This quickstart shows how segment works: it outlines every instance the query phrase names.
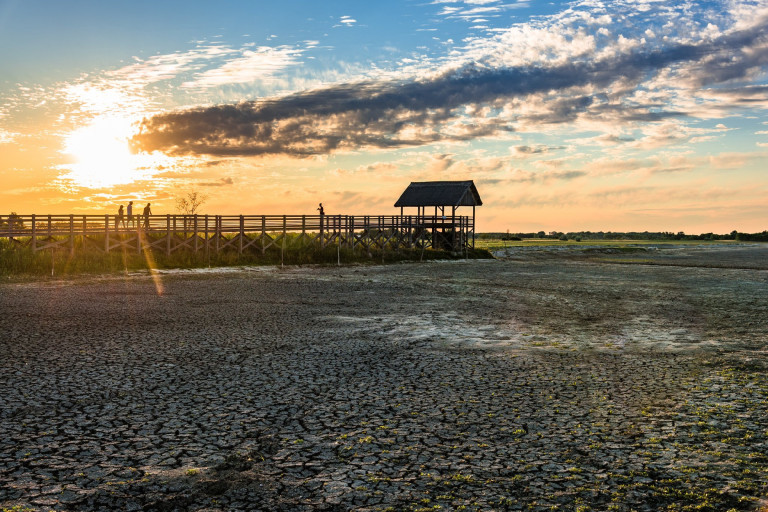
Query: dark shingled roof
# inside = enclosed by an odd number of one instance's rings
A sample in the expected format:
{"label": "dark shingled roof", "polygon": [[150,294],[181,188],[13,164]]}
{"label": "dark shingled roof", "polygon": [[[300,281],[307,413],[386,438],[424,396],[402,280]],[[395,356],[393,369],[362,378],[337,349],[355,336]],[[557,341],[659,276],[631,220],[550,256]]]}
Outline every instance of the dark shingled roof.
{"label": "dark shingled roof", "polygon": [[473,181],[445,181],[423,182],[412,182],[393,206],[398,207],[441,206],[481,206],[482,202]]}

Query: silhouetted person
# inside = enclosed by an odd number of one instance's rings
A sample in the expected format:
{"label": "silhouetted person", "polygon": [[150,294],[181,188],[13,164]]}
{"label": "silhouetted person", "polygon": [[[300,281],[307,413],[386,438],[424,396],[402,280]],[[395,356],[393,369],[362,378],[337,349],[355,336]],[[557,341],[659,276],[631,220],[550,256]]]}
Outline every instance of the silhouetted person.
{"label": "silhouetted person", "polygon": [[318,208],[316,209],[318,210],[320,215],[323,216],[324,214],[324,209],[322,203],[320,203]]}
{"label": "silhouetted person", "polygon": [[125,228],[124,210],[123,205],[119,205],[118,213],[116,217],[115,226],[116,229],[119,229],[120,224],[122,223],[124,228]]}
{"label": "silhouetted person", "polygon": [[147,229],[149,228],[149,218],[152,214],[149,202],[143,210],[144,222],[144,228]]}
{"label": "silhouetted person", "polygon": [[134,219],[133,218],[133,201],[130,201],[128,205],[127,206],[127,218],[128,224],[132,225],[133,226]]}

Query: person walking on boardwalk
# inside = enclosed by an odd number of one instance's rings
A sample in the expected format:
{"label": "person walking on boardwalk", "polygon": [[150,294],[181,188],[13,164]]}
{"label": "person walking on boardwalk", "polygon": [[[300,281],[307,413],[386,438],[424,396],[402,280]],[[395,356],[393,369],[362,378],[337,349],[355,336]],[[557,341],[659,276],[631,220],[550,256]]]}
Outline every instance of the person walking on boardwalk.
{"label": "person walking on boardwalk", "polygon": [[143,210],[144,222],[144,228],[147,229],[149,228],[149,218],[152,214],[149,202]]}
{"label": "person walking on boardwalk", "polygon": [[133,201],[130,201],[128,205],[127,206],[127,212],[126,210],[127,216],[127,221],[129,225],[133,226],[133,220],[134,222],[133,215]]}
{"label": "person walking on boardwalk", "polygon": [[322,204],[323,203],[319,203],[319,207],[316,209],[318,210],[320,215],[323,216],[324,214],[324,208]]}
{"label": "person walking on boardwalk", "polygon": [[121,223],[122,223],[124,228],[125,228],[124,210],[123,205],[120,205],[118,211],[115,222],[115,226],[116,230],[119,229]]}

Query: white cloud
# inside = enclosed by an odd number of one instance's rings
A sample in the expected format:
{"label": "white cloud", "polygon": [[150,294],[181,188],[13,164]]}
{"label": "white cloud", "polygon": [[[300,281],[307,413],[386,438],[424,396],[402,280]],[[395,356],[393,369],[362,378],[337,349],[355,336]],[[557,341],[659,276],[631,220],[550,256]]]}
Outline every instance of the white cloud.
{"label": "white cloud", "polygon": [[228,85],[270,80],[276,73],[299,63],[298,59],[303,51],[293,47],[284,46],[275,48],[271,47],[260,47],[254,50],[247,50],[242,52],[242,56],[228,61],[219,67],[207,70],[196,76],[194,80],[183,83],[181,87],[191,89],[218,87]]}
{"label": "white cloud", "polygon": [[161,81],[175,78],[181,74],[198,69],[204,66],[205,62],[226,57],[237,53],[238,51],[223,45],[209,45],[199,47],[189,51],[154,56],[144,60],[137,59],[134,64],[106,73],[107,78],[120,81],[127,85],[144,86]]}
{"label": "white cloud", "polygon": [[14,142],[14,141],[20,134],[8,131],[0,128],[0,144],[5,144]]}

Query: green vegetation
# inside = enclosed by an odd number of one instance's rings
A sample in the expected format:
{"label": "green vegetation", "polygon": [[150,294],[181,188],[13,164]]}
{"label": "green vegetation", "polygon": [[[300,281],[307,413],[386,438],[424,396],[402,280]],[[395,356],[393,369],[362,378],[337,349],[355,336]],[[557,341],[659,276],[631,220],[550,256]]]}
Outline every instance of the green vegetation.
{"label": "green vegetation", "polygon": [[543,241],[572,241],[576,242],[619,241],[671,242],[678,241],[758,241],[768,242],[768,231],[757,233],[741,233],[735,230],[727,234],[703,233],[698,235],[686,234],[682,231],[677,233],[669,232],[605,232],[601,231],[597,232],[585,231],[564,233],[556,231],[545,232],[541,231],[534,233],[480,233],[475,236],[480,240],[499,240],[508,242],[538,240]]}
{"label": "green vegetation", "polygon": [[35,512],[35,509],[27,507],[20,505],[15,505],[11,507],[3,507],[0,511],[1,512]]}
{"label": "green vegetation", "polygon": [[[210,251],[207,255],[205,251],[178,250],[168,255],[162,250],[143,251],[139,253],[134,249],[117,249],[107,254],[94,247],[83,247],[81,240],[76,240],[74,251],[65,246],[52,250],[32,251],[31,247],[0,238],[0,277],[49,276],[58,277],[92,273],[110,273],[156,269],[189,268],[253,265],[318,265],[386,263],[414,260],[463,259],[466,254],[440,250],[380,248],[365,249],[360,247],[352,249],[331,244],[322,249],[315,244],[302,244],[297,241],[298,236],[288,235],[284,249],[282,245],[269,247],[263,253],[261,247],[251,246],[245,249],[242,254],[230,247],[218,253]],[[470,250],[466,256],[470,258],[493,258],[486,250]]]}
{"label": "green vegetation", "polygon": [[[768,241],[768,233],[763,239],[763,234],[738,234],[731,238],[730,235],[716,235],[710,239],[703,235],[693,235],[680,238],[654,238],[635,233],[613,233],[602,238],[582,236],[572,233],[562,234],[554,231],[551,235],[529,237],[525,234],[510,235],[495,233],[483,233],[477,235],[476,244],[476,249],[493,250],[508,247],[557,247],[570,246],[575,248],[587,246],[609,248],[624,252],[635,252],[640,251],[649,246],[673,246],[709,244],[730,244],[748,241],[753,242],[759,242]],[[604,235],[608,233],[599,233]]]}

